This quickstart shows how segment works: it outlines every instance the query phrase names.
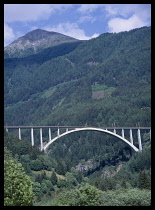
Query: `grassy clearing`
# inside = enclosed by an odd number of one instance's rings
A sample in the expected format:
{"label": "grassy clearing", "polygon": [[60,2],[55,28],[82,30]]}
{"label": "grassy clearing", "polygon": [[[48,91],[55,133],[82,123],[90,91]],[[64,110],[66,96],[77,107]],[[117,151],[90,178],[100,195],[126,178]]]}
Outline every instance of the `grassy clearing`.
{"label": "grassy clearing", "polygon": [[94,92],[103,91],[110,92],[115,90],[115,87],[109,87],[105,85],[97,84],[93,85],[92,86],[92,91]]}
{"label": "grassy clearing", "polygon": [[94,84],[96,85],[92,85],[92,97],[95,99],[104,98],[102,97],[107,97],[111,96],[111,93],[117,88],[113,87],[109,87],[105,85],[99,84]]}
{"label": "grassy clearing", "polygon": [[[50,178],[53,171],[41,170],[39,171],[32,171],[35,175],[42,174],[44,172],[45,172],[47,177]],[[55,172],[58,179],[63,179],[64,181],[65,177],[62,175],[60,175]]]}
{"label": "grassy clearing", "polygon": [[56,87],[52,87],[50,88],[43,93],[41,97],[42,97],[45,98],[43,97],[47,98],[51,96],[54,92],[56,89]]}

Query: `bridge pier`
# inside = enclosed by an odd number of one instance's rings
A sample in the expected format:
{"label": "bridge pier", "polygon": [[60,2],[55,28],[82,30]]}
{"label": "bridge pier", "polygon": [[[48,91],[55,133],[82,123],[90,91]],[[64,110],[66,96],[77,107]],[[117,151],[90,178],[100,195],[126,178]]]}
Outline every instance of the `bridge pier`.
{"label": "bridge pier", "polygon": [[42,133],[42,128],[40,128],[40,142],[41,148],[40,148],[42,152],[43,146]]}
{"label": "bridge pier", "polygon": [[51,139],[51,128],[49,128],[49,142]]}
{"label": "bridge pier", "polygon": [[58,137],[60,134],[60,130],[58,126],[57,135]]}
{"label": "bridge pier", "polygon": [[19,128],[19,138],[21,141],[21,128]]}
{"label": "bridge pier", "polygon": [[137,133],[138,131],[138,138],[139,150],[142,151],[142,149],[141,138],[140,129],[138,129]]}
{"label": "bridge pier", "polygon": [[124,139],[124,129],[122,129],[122,136]]}
{"label": "bridge pier", "polygon": [[133,140],[132,129],[130,129],[130,140],[131,144],[133,144]]}
{"label": "bridge pier", "polygon": [[34,138],[33,127],[31,127],[31,143],[33,147],[34,145]]}

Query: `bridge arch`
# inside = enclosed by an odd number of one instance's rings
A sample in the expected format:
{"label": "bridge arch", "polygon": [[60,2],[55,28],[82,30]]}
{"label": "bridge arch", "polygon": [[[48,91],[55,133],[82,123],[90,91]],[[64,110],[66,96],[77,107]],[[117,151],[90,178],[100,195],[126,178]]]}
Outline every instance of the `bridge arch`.
{"label": "bridge arch", "polygon": [[52,139],[44,146],[43,146],[42,150],[46,151],[46,150],[49,146],[51,144],[58,139],[62,137],[71,133],[82,131],[97,131],[106,133],[116,137],[120,139],[124,142],[128,144],[135,152],[137,152],[140,150],[137,148],[126,139],[119,135],[115,133],[108,130],[106,130],[99,128],[89,127],[85,127],[83,128],[76,128],[76,129],[65,132]]}

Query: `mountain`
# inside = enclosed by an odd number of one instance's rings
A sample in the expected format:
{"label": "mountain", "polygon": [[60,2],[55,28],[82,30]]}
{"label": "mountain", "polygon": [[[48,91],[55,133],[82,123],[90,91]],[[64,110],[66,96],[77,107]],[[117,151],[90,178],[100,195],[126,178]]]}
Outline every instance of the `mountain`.
{"label": "mountain", "polygon": [[[112,154],[110,157],[108,162],[102,160],[99,166],[90,170],[82,172],[76,170],[75,167],[71,167],[72,163],[61,158],[57,159],[53,156],[50,156],[38,150],[35,146],[33,148],[27,140],[20,139],[9,132],[4,132],[4,174],[4,205],[12,205],[13,201],[17,206],[16,200],[18,200],[18,205],[23,205],[23,200],[26,200],[25,194],[19,193],[21,194],[20,199],[13,199],[12,191],[8,190],[11,187],[25,182],[25,180],[18,176],[17,173],[11,173],[20,167],[12,168],[12,163],[21,163],[24,168],[22,171],[25,171],[33,183],[33,192],[35,196],[32,196],[33,204],[39,206],[59,206],[68,205],[75,206],[80,205],[79,200],[79,196],[82,193],[76,193],[81,186],[92,189],[93,185],[95,191],[92,198],[92,190],[85,190],[86,194],[81,197],[92,199],[86,204],[80,204],[83,205],[87,205],[91,202],[92,206],[92,200],[98,191],[98,188],[102,193],[100,199],[95,199],[94,205],[107,206],[127,206],[125,205],[143,206],[150,205],[151,201],[151,145],[149,140],[144,146],[142,151],[133,155],[128,161],[120,161],[115,167],[112,163]],[[12,187],[13,192],[19,191],[18,187]],[[89,160],[89,166],[93,164],[92,160]],[[8,194],[10,194],[9,198],[12,202],[8,203]],[[124,157],[129,156],[124,150]],[[21,188],[20,192],[26,190]],[[12,176],[16,174],[16,179]],[[84,164],[84,160],[80,161]],[[107,194],[109,195],[103,200]],[[8,170],[11,174],[8,175]],[[86,165],[88,167],[88,160]]]}
{"label": "mountain", "polygon": [[[144,126],[150,124],[150,40],[150,27],[144,27],[142,28],[133,30],[129,32],[123,32],[116,34],[109,33],[103,34],[94,39],[82,42],[73,47],[77,42],[63,44],[48,48],[46,53],[42,50],[40,53],[25,57],[19,58],[8,58],[4,60],[4,64],[5,68],[4,72],[5,106],[5,123],[12,125],[24,125],[34,124],[39,125],[40,123],[47,124],[62,124],[71,124],[84,125],[87,121],[94,126],[102,125],[111,126],[115,119],[121,125],[135,125],[137,122]],[[100,94],[100,99],[97,99],[97,94]],[[78,116],[81,110],[83,115]],[[61,116],[61,112],[67,114]],[[65,54],[67,49],[69,54]],[[88,120],[88,116],[93,118]],[[23,117],[22,113],[27,114]]]}
{"label": "mountain", "polygon": [[40,29],[37,29],[30,32],[14,41],[12,43],[5,47],[4,52],[5,53],[5,57],[21,57],[36,53],[46,48],[62,43],[66,42],[70,42],[77,41],[77,39],[71,37],[55,32],[51,32]]}
{"label": "mountain", "polygon": [[[62,43],[42,49],[37,53],[20,57],[16,54],[12,55],[14,57],[4,59],[4,125],[57,125],[92,126],[96,127],[107,126],[151,126],[151,27],[143,27],[126,32],[102,34],[98,37],[90,40],[69,42]],[[34,190],[35,194],[38,198],[37,202],[43,202],[47,203],[47,198],[51,203],[51,198],[57,199],[58,193],[64,189],[65,196],[60,197],[60,201],[64,198],[64,205],[67,205],[66,201],[69,197],[66,191],[69,190],[79,189],[79,184],[83,185],[87,182],[90,184],[103,191],[112,190],[118,195],[123,190],[123,195],[131,188],[140,188],[139,192],[149,199],[150,197],[143,189],[150,190],[150,181],[151,177],[150,162],[150,134],[145,131],[141,131],[141,136],[143,151],[135,154],[124,142],[109,135],[98,132],[85,131],[73,133],[61,138],[50,145],[46,154],[39,152],[35,146],[40,146],[40,139],[39,130],[35,129],[34,134],[35,147],[31,147],[30,142],[30,130],[22,130],[22,137],[26,141],[17,139],[10,133],[6,133],[5,140],[5,145],[12,153],[16,159],[22,163],[26,171],[34,181]],[[53,172],[62,176],[66,180],[60,180],[51,186],[49,175]],[[118,201],[130,199],[130,206],[136,203],[126,194],[126,197],[118,197]],[[48,141],[48,129],[43,129],[43,143]],[[138,146],[137,132],[133,131],[134,146]],[[125,138],[130,139],[129,131],[125,129]],[[57,134],[57,130],[52,129],[52,138]],[[136,196],[137,205],[149,205],[138,201]],[[84,171],[76,171],[80,166],[84,166]],[[120,205],[114,198],[114,205]],[[72,200],[77,201],[77,197]],[[128,201],[125,205],[129,205]],[[138,196],[144,201],[141,196]],[[108,197],[108,202],[111,202]]]}
{"label": "mountain", "polygon": [[[8,58],[4,60],[4,101],[5,105],[4,124],[11,125],[50,125],[99,126],[151,126],[151,70],[150,59],[151,49],[151,27],[144,27],[139,29],[135,29],[128,32],[122,32],[117,34],[109,33],[103,34],[96,38],[87,41],[79,42],[66,43],[51,47],[43,50],[39,53],[30,56],[19,58]],[[81,159],[87,160],[100,158],[104,159],[107,153],[115,155],[116,159],[120,150],[115,140],[111,140],[106,136],[89,132],[83,133],[80,134],[67,136],[55,143],[49,150],[56,158],[60,156],[66,160],[72,160],[72,164],[78,164]],[[116,144],[116,150],[107,150],[107,147],[102,147],[102,140],[107,144]],[[44,133],[44,142],[48,137],[48,132]],[[35,142],[39,145],[39,135],[37,135]],[[27,133],[22,133],[23,137],[27,138]],[[65,145],[61,144],[64,139]],[[136,133],[133,138],[137,138]]]}

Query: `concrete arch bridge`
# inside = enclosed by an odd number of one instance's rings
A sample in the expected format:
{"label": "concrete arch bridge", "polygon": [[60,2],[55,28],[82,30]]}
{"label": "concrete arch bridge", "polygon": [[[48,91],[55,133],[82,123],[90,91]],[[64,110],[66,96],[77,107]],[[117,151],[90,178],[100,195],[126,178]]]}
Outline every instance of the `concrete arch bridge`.
{"label": "concrete arch bridge", "polygon": [[[33,147],[34,145],[34,134],[33,130],[36,129],[40,129],[40,150],[46,152],[47,148],[55,141],[61,138],[62,137],[67,135],[71,133],[83,131],[96,131],[106,133],[112,136],[116,137],[124,142],[129,146],[136,152],[141,151],[142,149],[141,134],[141,130],[148,130],[150,133],[150,141],[151,139],[151,127],[92,127],[74,126],[5,126],[6,131],[8,131],[11,129],[18,129],[19,140],[20,138],[21,140],[21,129],[30,129],[31,131],[31,143]],[[44,145],[42,135],[42,129],[45,129],[43,128],[48,128],[49,132],[48,134],[49,136],[49,140]],[[134,145],[133,138],[133,130],[137,130],[138,144],[138,148]],[[57,129],[57,136],[53,138],[51,138],[51,129]],[[125,139],[124,130],[129,130],[130,140]],[[60,134],[60,129],[65,129],[65,132],[61,133]],[[119,130],[121,130],[121,135],[116,133]]]}

